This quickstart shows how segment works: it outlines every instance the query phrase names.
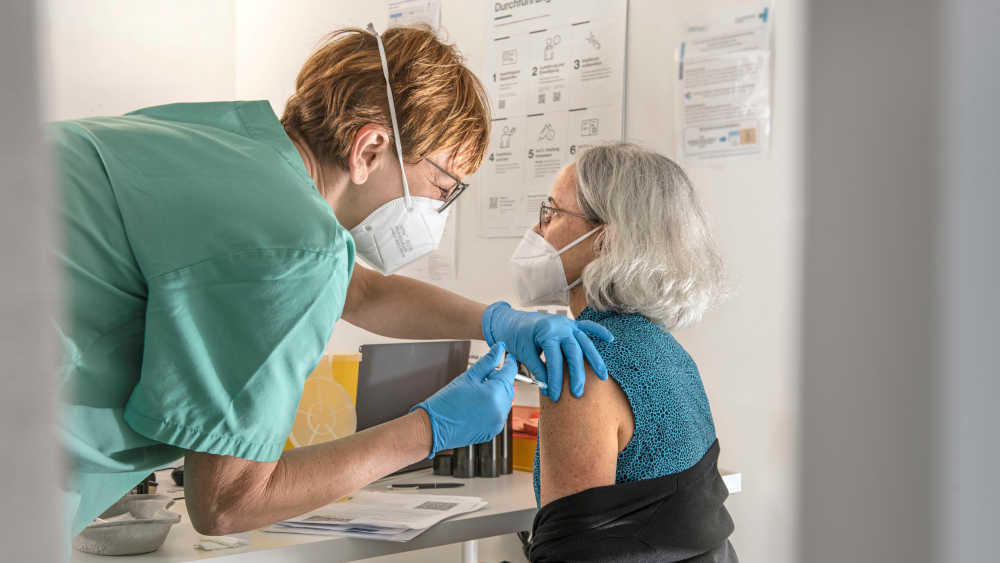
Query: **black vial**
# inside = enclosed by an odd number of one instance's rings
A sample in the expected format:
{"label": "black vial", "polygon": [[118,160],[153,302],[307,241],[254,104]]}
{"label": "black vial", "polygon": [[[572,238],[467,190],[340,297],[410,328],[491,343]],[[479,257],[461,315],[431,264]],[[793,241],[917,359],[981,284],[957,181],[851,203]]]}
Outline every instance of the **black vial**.
{"label": "black vial", "polygon": [[455,458],[453,450],[445,450],[445,451],[437,453],[433,459],[433,474],[441,476],[451,476],[453,473],[454,460]]}
{"label": "black vial", "polygon": [[474,445],[454,449],[453,472],[453,476],[460,478],[470,478],[476,476],[476,457]]}
{"label": "black vial", "polygon": [[501,473],[499,449],[500,443],[500,434],[489,441],[476,444],[477,475],[481,477],[499,477]]}
{"label": "black vial", "polygon": [[499,462],[501,474],[509,474],[513,473],[513,429],[512,412],[510,412],[502,432],[498,437],[499,441]]}

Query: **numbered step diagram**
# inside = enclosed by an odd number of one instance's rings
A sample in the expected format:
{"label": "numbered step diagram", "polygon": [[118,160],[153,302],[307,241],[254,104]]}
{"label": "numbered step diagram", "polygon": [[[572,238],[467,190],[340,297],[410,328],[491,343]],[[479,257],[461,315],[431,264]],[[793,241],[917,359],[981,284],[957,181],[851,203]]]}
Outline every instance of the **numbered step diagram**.
{"label": "numbered step diagram", "polygon": [[487,86],[495,118],[488,160],[481,173],[480,234],[487,237],[521,237],[526,229],[535,224],[540,203],[546,198],[555,175],[582,150],[599,143],[621,140],[623,131],[626,0],[554,0],[545,3],[497,2],[488,4],[488,41],[483,81]]}

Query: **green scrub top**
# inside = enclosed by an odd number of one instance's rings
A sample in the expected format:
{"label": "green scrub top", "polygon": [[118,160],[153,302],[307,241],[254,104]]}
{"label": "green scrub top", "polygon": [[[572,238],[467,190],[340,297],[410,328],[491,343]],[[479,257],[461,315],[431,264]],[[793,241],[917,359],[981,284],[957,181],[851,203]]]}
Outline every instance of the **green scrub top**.
{"label": "green scrub top", "polygon": [[64,357],[59,374],[62,400],[60,430],[70,469],[65,488],[70,531],[74,535],[151,472],[180,458],[186,449],[265,462],[278,460],[290,430],[306,378],[319,359],[342,312],[355,258],[354,242],[319,193],[268,101],[177,104],[148,108],[119,117],[103,117],[53,123],[48,130],[58,171],[59,205],[64,240],[57,254],[64,280],[65,314],[59,325]]}

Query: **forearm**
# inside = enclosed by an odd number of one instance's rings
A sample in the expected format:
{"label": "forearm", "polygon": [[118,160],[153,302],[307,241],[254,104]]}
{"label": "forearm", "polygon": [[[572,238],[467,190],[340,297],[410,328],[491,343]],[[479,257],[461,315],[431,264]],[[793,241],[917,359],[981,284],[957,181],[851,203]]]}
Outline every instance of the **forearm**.
{"label": "forearm", "polygon": [[444,289],[408,277],[396,275],[384,277],[372,271],[357,267],[343,317],[347,321],[356,326],[383,336],[413,339],[482,339],[481,317],[487,305],[466,298]]}
{"label": "forearm", "polygon": [[[203,522],[195,526],[205,533],[225,534],[260,528],[329,504],[381,477],[426,457],[430,451],[432,439],[430,424],[425,411],[418,409],[410,414],[339,440],[286,451],[265,478],[253,479],[248,475],[233,498],[220,497],[208,499],[199,496],[197,483],[191,483],[195,490],[186,489],[186,496],[211,506],[191,512],[193,522],[201,512]],[[237,475],[216,478],[242,478]]]}

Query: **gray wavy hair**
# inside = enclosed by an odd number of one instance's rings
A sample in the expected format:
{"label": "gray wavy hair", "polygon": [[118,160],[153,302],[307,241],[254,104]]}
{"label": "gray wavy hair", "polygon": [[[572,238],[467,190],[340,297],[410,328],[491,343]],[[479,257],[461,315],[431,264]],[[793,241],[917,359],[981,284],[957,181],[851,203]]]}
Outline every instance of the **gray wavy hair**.
{"label": "gray wavy hair", "polygon": [[576,162],[579,205],[590,221],[606,225],[593,241],[599,256],[584,268],[582,280],[589,305],[598,310],[641,314],[665,329],[682,328],[700,320],[705,312],[725,294],[724,267],[691,183],[682,169],[669,158],[628,143],[595,146],[582,153]]}

